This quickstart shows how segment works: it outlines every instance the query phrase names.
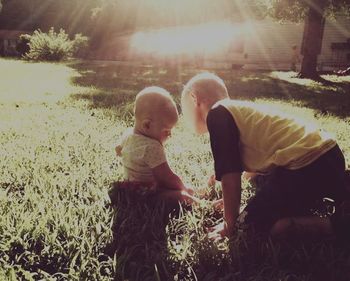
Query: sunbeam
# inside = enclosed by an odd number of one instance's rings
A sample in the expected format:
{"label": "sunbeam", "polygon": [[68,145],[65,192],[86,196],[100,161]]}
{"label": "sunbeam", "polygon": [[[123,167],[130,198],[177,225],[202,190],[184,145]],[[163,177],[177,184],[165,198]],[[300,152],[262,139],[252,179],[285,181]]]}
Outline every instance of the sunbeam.
{"label": "sunbeam", "polygon": [[222,52],[228,49],[235,40],[240,40],[240,34],[242,31],[239,27],[241,26],[226,22],[215,22],[198,25],[181,27],[173,27],[161,29],[155,31],[143,32],[139,32],[134,35],[131,40],[131,48],[133,53],[154,54],[162,56],[181,55],[194,55],[199,53],[206,54],[213,54]]}

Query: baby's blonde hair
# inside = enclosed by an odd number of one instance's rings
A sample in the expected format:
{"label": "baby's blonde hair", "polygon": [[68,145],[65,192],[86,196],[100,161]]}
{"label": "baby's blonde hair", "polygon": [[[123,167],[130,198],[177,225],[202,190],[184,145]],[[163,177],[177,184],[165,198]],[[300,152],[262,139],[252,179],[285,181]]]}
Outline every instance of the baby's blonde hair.
{"label": "baby's blonde hair", "polygon": [[205,72],[196,75],[190,79],[184,87],[182,92],[181,99],[182,104],[188,99],[191,93],[199,100],[206,103],[211,106],[218,101],[229,97],[227,89],[223,80],[215,74],[207,72]]}
{"label": "baby's blonde hair", "polygon": [[178,115],[176,105],[169,92],[163,88],[155,86],[150,86],[152,87],[147,87],[138,93],[135,100],[135,104],[134,109],[135,119],[141,121],[147,118],[151,119],[158,118],[171,117],[173,118]]}

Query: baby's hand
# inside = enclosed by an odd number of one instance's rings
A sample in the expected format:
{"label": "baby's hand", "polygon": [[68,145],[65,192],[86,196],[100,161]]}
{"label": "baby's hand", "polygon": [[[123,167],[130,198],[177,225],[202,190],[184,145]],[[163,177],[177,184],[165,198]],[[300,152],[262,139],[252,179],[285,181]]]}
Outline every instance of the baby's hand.
{"label": "baby's hand", "polygon": [[243,172],[242,177],[244,179],[250,181],[254,180],[254,178],[258,175],[255,173],[247,172]]}
{"label": "baby's hand", "polygon": [[180,192],[182,193],[181,194],[184,200],[187,204],[194,204],[198,205],[203,201],[198,198],[191,195],[185,190],[184,190]]}
{"label": "baby's hand", "polygon": [[208,187],[210,187],[215,186],[216,180],[215,175],[211,175],[208,180],[207,185],[208,183]]}
{"label": "baby's hand", "polygon": [[116,155],[120,157],[122,156],[121,150],[122,152],[122,146],[121,145],[117,145],[115,148]]}
{"label": "baby's hand", "polygon": [[222,211],[224,207],[224,204],[223,199],[217,199],[219,200],[212,201],[211,204],[213,208],[217,210]]}

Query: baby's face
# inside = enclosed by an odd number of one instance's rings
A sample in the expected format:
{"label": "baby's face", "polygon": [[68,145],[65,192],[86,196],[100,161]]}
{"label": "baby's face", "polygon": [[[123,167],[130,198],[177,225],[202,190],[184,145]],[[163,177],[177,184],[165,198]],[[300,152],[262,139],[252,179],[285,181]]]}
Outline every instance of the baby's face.
{"label": "baby's face", "polygon": [[170,96],[160,94],[162,93],[153,92],[143,94],[136,99],[135,110],[136,126],[137,131],[145,135],[158,141],[163,144],[171,135],[171,131],[177,122],[178,118],[178,112],[175,104],[172,100]]}
{"label": "baby's face", "polygon": [[148,136],[159,141],[160,143],[164,144],[171,135],[171,132],[173,128],[176,124],[178,119],[176,115],[176,119],[175,117],[171,118],[166,118],[162,119],[161,116],[159,119],[151,121],[150,127],[147,132]]}

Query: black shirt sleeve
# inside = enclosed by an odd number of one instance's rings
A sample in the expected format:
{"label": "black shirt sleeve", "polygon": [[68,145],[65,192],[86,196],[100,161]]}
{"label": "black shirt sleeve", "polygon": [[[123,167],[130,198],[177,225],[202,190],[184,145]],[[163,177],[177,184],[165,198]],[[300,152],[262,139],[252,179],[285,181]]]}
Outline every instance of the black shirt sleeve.
{"label": "black shirt sleeve", "polygon": [[219,181],[221,181],[222,176],[228,173],[237,172],[243,172],[239,148],[239,132],[236,124],[230,112],[223,106],[219,105],[209,111],[207,118],[207,125],[210,136],[211,149],[213,154],[216,178]]}

